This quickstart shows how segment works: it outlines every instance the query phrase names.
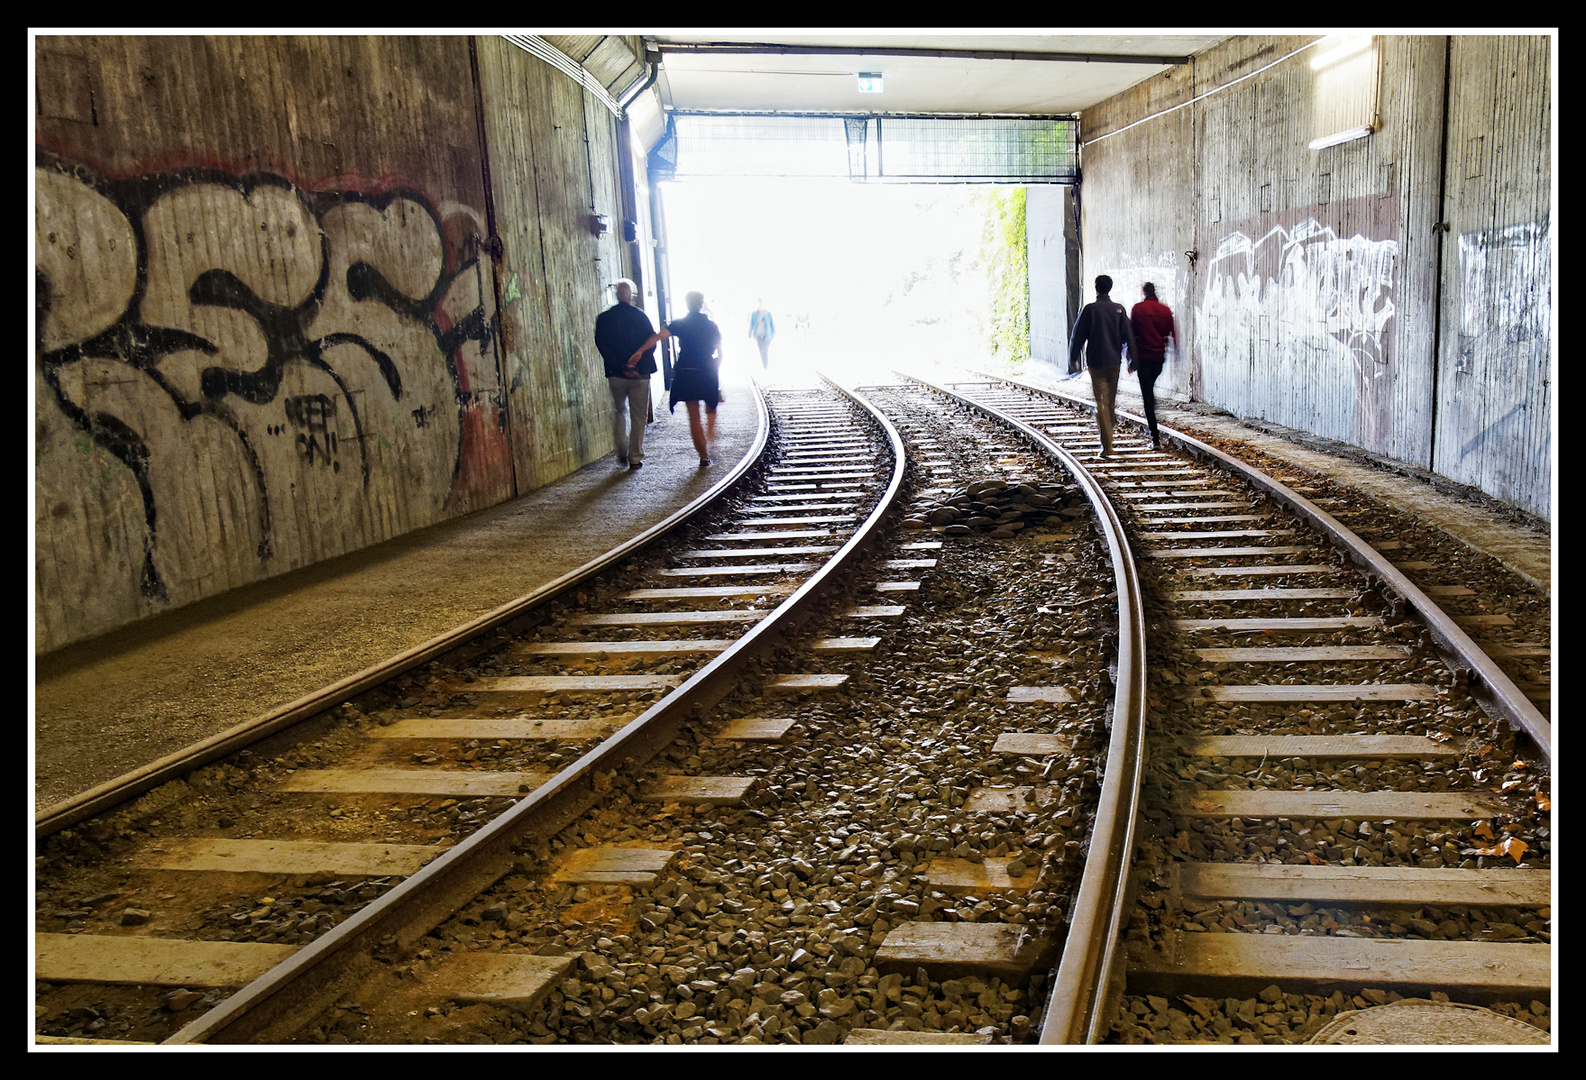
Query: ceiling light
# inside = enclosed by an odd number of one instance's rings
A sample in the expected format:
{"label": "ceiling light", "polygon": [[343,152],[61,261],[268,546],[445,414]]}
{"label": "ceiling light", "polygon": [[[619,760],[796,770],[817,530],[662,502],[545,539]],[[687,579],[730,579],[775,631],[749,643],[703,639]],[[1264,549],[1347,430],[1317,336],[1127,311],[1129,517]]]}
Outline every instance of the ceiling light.
{"label": "ceiling light", "polygon": [[1318,70],[1362,51],[1370,46],[1373,39],[1371,35],[1357,35],[1336,40],[1333,45],[1313,57],[1309,64],[1313,70]]}
{"label": "ceiling light", "polygon": [[1312,140],[1309,144],[1310,150],[1317,150],[1366,137],[1372,134],[1374,130],[1373,126],[1367,125],[1339,132]]}
{"label": "ceiling light", "polygon": [[864,93],[882,93],[882,73],[877,72],[873,73],[858,73],[858,91]]}

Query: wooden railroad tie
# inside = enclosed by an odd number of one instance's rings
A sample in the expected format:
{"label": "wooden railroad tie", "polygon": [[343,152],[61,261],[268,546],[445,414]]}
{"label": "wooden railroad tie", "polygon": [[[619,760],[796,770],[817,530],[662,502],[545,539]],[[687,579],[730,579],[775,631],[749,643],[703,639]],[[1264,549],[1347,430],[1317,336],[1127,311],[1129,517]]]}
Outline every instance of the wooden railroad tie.
{"label": "wooden railroad tie", "polygon": [[532,1013],[567,976],[574,962],[573,956],[544,956],[527,953],[455,953],[438,969],[420,977],[427,990],[462,1005],[483,1004],[509,1007],[524,1013]]}
{"label": "wooden railroad tie", "polygon": [[350,876],[410,876],[446,848],[422,845],[210,838],[186,838],[167,841],[135,858],[141,868],[197,872],[308,874],[324,872]]}
{"label": "wooden railroad tie", "polygon": [[1490,818],[1504,812],[1502,804],[1470,793],[1439,793],[1384,791],[1361,792],[1333,790],[1329,791],[1210,791],[1197,793],[1174,806],[1174,812],[1185,817],[1218,818],[1336,820],[1437,820],[1460,821]]}
{"label": "wooden railroad tie", "polygon": [[1170,886],[1184,896],[1200,899],[1245,899],[1291,903],[1436,906],[1539,907],[1551,905],[1551,872],[1544,870],[1497,869],[1477,870],[1442,868],[1181,862],[1170,864]]}
{"label": "wooden railroad tie", "polygon": [[1337,989],[1356,994],[1362,985],[1416,996],[1429,986],[1476,1000],[1528,999],[1549,994],[1552,984],[1552,950],[1549,944],[1374,939],[1237,933],[1199,934],[1179,931],[1167,939],[1165,950],[1132,947],[1128,981],[1130,992],[1169,995],[1188,993],[1246,998],[1275,983],[1289,992],[1327,993]]}
{"label": "wooden railroad tie", "polygon": [[502,796],[515,798],[528,794],[551,778],[552,774],[540,772],[494,772],[441,769],[333,769],[301,771],[287,778],[281,789],[290,792],[324,794],[384,793],[460,797]]}
{"label": "wooden railroad tie", "polygon": [[841,674],[802,674],[778,676],[765,685],[765,691],[771,694],[806,693],[837,688],[847,681],[848,676]]}
{"label": "wooden railroad tie", "polygon": [[202,941],[122,935],[64,934],[35,934],[35,978],[50,981],[194,987],[240,987],[260,977],[299,950],[295,945]]}
{"label": "wooden railroad tie", "polygon": [[601,739],[633,719],[633,714],[579,719],[496,718],[474,717],[405,719],[369,731],[370,737],[397,739],[559,740],[575,742]]}
{"label": "wooden railroad tie", "polygon": [[637,798],[642,802],[671,802],[689,805],[739,806],[755,782],[756,777],[712,776],[700,777],[671,776],[659,778]]}
{"label": "wooden railroad tie", "polygon": [[560,857],[550,879],[553,884],[579,884],[624,885],[640,888],[652,888],[678,853],[676,849],[606,845],[600,847],[572,849]]}
{"label": "wooden railroad tie", "polygon": [[716,736],[716,741],[767,742],[779,742],[787,739],[798,720],[787,718],[739,718],[728,723]]}

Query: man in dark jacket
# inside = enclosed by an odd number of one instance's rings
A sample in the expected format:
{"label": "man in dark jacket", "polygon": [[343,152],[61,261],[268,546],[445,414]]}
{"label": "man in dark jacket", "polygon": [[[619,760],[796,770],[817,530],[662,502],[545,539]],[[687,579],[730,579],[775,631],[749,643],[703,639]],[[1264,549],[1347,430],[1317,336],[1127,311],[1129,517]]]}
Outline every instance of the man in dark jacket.
{"label": "man in dark jacket", "polygon": [[1074,375],[1080,370],[1082,352],[1092,380],[1101,446],[1100,457],[1111,456],[1115,401],[1123,351],[1126,346],[1132,359],[1137,351],[1129,318],[1123,306],[1112,301],[1109,294],[1113,283],[1108,275],[1100,275],[1095,280],[1097,300],[1083,309],[1077,321],[1071,338],[1069,372]]}
{"label": "man in dark jacket", "polygon": [[643,439],[650,409],[650,375],[657,370],[654,348],[631,364],[638,349],[652,334],[653,326],[643,310],[633,305],[634,284],[626,278],[615,282],[617,304],[598,315],[595,326],[595,343],[603,359],[614,408],[613,432],[619,466],[639,469],[643,459]]}
{"label": "man in dark jacket", "polygon": [[1145,413],[1154,449],[1159,449],[1160,445],[1155,409],[1154,384],[1163,369],[1165,361],[1166,340],[1171,337],[1178,346],[1172,310],[1158,300],[1154,283],[1146,282],[1143,287],[1144,299],[1130,310],[1130,323],[1140,352],[1130,349],[1128,371],[1138,373]]}

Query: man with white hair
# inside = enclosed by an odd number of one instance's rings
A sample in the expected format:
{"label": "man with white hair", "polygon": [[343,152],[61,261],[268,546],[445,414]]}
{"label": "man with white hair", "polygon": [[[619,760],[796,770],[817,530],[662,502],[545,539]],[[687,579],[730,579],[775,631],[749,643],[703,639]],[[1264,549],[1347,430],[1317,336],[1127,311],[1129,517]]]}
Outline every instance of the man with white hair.
{"label": "man with white hair", "polygon": [[653,333],[653,326],[644,311],[633,304],[634,282],[621,278],[615,284],[617,303],[596,317],[595,342],[602,357],[614,407],[613,433],[619,465],[635,470],[642,466],[644,433],[650,410],[650,375],[657,370],[654,348],[641,355],[638,348]]}

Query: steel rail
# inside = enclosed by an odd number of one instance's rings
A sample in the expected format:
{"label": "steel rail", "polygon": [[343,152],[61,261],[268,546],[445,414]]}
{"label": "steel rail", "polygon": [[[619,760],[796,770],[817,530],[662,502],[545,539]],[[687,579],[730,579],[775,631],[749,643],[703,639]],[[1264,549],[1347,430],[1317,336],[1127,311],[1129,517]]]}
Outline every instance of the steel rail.
{"label": "steel rail", "polygon": [[756,383],[757,430],[748,452],[720,482],[654,526],[592,560],[533,591],[340,680],[35,813],[35,837],[40,839],[109,809],[336,706],[396,676],[446,654],[541,607],[681,526],[696,512],[728,490],[759,461],[769,437],[770,421],[763,393]]}
{"label": "steel rail", "polygon": [[[1551,722],[1480,647],[1439,606],[1367,542],[1320,507],[1269,475],[1195,438],[1159,423],[1158,432],[1198,458],[1202,458],[1236,475],[1288,506],[1324,535],[1367,573],[1376,577],[1421,618],[1447,661],[1472,673],[1470,692],[1489,714],[1500,717],[1533,739],[1545,761],[1552,764]],[[1094,411],[1093,402],[1056,390],[978,371],[980,376]],[[1130,413],[1116,412],[1116,416],[1143,428],[1147,426],[1145,418]]]}
{"label": "steel rail", "polygon": [[1113,564],[1118,605],[1118,656],[1110,739],[1099,803],[1079,888],[1069,919],[1069,930],[1047,1004],[1040,1037],[1041,1044],[1096,1043],[1104,1037],[1111,1022],[1113,998],[1122,992],[1124,975],[1123,936],[1131,909],[1129,871],[1144,762],[1144,730],[1147,699],[1143,600],[1136,567],[1119,517],[1097,481],[1067,449],[1033,426],[919,376],[897,372],[1018,431],[1069,470],[1093,506]]}
{"label": "steel rail", "polygon": [[514,850],[529,840],[554,834],[590,807],[611,787],[617,770],[641,765],[668,746],[686,718],[724,698],[734,687],[745,662],[761,654],[789,625],[797,622],[841,568],[868,543],[900,495],[906,462],[902,442],[894,427],[867,401],[839,387],[880,425],[894,454],[893,474],[878,504],[847,542],[798,589],[707,665],[602,743],[572,763],[496,819],[426,865],[376,901],[177,1032],[165,1044],[281,1042],[390,957],[411,948],[445,918],[512,869],[519,859]]}

